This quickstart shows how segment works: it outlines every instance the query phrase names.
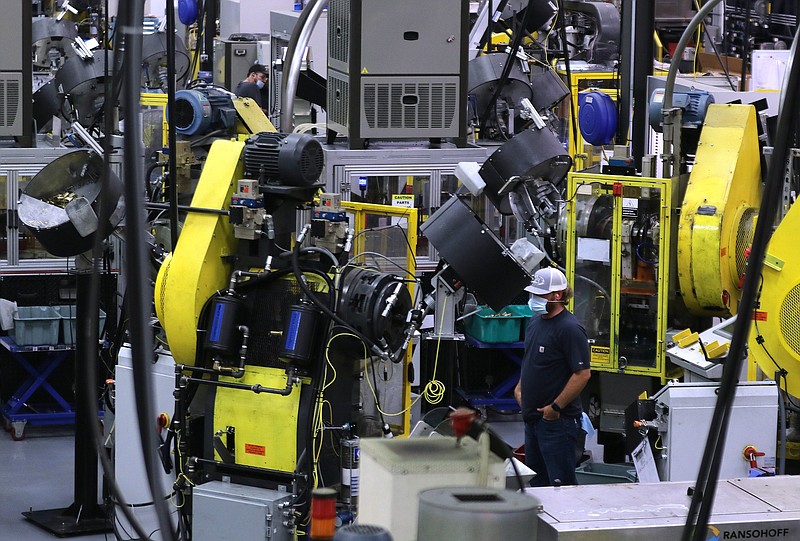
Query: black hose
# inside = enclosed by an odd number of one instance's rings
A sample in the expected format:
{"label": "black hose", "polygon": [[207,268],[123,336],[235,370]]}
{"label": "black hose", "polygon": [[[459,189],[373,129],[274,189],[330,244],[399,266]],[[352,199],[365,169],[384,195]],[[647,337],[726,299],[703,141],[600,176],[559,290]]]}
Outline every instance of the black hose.
{"label": "black hose", "polygon": [[[759,213],[759,217],[745,274],[745,280],[732,340],[702,461],[682,538],[685,541],[701,541],[705,539],[718,480],[724,443],[726,439],[730,410],[744,357],[753,312],[763,263],[778,208],[781,203],[786,162],[789,156],[790,136],[777,138],[770,164]],[[779,114],[777,133],[787,134],[793,131],[798,101],[797,96],[800,89],[800,28],[793,41],[790,63],[782,92],[783,102]]]}
{"label": "black hose", "polygon": [[150,384],[151,334],[149,323],[153,298],[145,232],[145,213],[140,186],[143,175],[142,123],[139,114],[144,0],[130,0],[121,5],[121,23],[118,27],[125,37],[124,70],[126,83],[123,89],[123,101],[126,114],[123,162],[126,175],[125,189],[127,238],[126,255],[129,288],[130,316],[129,327],[131,340],[134,387],[137,399],[138,422],[147,481],[152,495],[160,529],[164,538],[177,541],[171,524],[167,504],[158,496],[161,489],[158,474],[157,442],[153,428],[156,418],[152,388]]}
{"label": "black hose", "polygon": [[167,82],[167,95],[168,105],[166,113],[168,126],[168,201],[170,205],[169,216],[171,239],[170,249],[174,251],[178,240],[179,226],[178,194],[177,183],[177,144],[174,117],[176,87],[175,74],[175,33],[176,29],[174,0],[167,0],[166,5]]}
{"label": "black hose", "polygon": [[[574,96],[572,96],[572,82],[569,52],[569,47],[567,42],[566,25],[566,14],[564,8],[564,0],[557,3],[558,9],[558,15],[560,19],[560,40],[562,43],[562,50],[564,57],[564,63],[567,80],[567,84],[569,88],[570,110],[572,132],[572,136],[576,142],[579,135],[577,123],[576,110],[574,106]],[[575,160],[573,160],[572,165],[573,171],[575,167]],[[576,154],[583,149],[578,149],[576,144]]]}
{"label": "black hose", "polygon": [[[369,349],[376,353],[381,352],[381,348],[375,343],[345,321],[321,301],[310,289],[306,283],[301,271],[299,262],[300,248],[300,242],[297,242],[292,252],[292,266],[295,277],[300,287],[310,300],[316,305],[331,319],[348,330],[365,343]],[[335,290],[333,282],[327,274],[319,271],[310,271],[323,278],[328,284],[330,295],[333,297]]]}
{"label": "black hose", "polygon": [[[116,480],[113,467],[107,454],[98,422],[90,422],[89,427],[96,453],[101,465],[106,483],[112,496],[120,503],[123,515],[139,537],[146,538],[147,534],[127,504]],[[92,250],[92,265],[89,290],[86,297],[87,313],[92,315],[88,331],[90,344],[86,351],[94,352],[97,344],[97,327],[95,323],[99,308],[100,275],[96,268],[96,262],[102,260],[104,238],[96,233]],[[86,392],[77,398],[84,400],[81,406],[86,411],[94,411],[99,403],[96,385],[97,381],[96,358],[93,356],[81,359],[76,354],[76,363],[81,363],[84,370],[80,371],[84,379]],[[100,224],[107,223],[112,210],[116,205],[117,201],[108,201],[106,196],[108,192],[106,186],[110,177],[110,169],[111,139],[107,136],[103,142],[104,151],[103,160],[104,173],[102,177],[98,211]],[[113,105],[112,100],[106,99],[103,104],[104,110],[105,134],[113,133],[111,121]],[[113,77],[108,76],[108,56],[106,55],[105,74],[104,81],[106,96],[109,96]],[[106,30],[108,27],[108,0],[105,3]],[[116,70],[111,70],[114,76],[120,76]]]}
{"label": "black hose", "polygon": [[164,167],[168,163],[158,161],[149,165],[146,170],[144,179],[145,181],[145,189],[148,197],[148,201],[153,202],[153,193],[152,188],[150,184],[151,180],[151,176],[154,170],[160,167]]}
{"label": "black hose", "polygon": [[[295,277],[301,288],[312,302],[318,306],[329,318],[345,328],[356,336],[360,340],[374,353],[378,353],[382,351],[380,347],[356,329],[346,322],[316,297],[305,282],[304,278],[300,272],[301,270],[299,266],[300,242],[297,242],[292,252],[292,264]],[[310,271],[324,278],[328,284],[331,300],[331,305],[335,307],[335,287],[332,281],[328,275],[319,271]],[[385,420],[381,409],[380,402],[376,395],[376,407],[381,417],[382,427],[386,426]],[[377,384],[374,367],[372,368],[373,385],[377,390]]]}

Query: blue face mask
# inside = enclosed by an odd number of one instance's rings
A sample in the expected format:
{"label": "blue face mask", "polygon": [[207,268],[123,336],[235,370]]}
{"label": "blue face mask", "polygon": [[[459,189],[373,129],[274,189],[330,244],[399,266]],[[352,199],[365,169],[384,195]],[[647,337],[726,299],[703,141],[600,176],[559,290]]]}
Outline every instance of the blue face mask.
{"label": "blue face mask", "polygon": [[528,305],[532,311],[534,316],[541,316],[547,314],[547,305],[548,301],[542,297],[536,296],[531,296],[528,301]]}
{"label": "blue face mask", "polygon": [[261,80],[257,80],[256,83],[257,87],[260,89],[261,89],[265,86],[265,82]]}

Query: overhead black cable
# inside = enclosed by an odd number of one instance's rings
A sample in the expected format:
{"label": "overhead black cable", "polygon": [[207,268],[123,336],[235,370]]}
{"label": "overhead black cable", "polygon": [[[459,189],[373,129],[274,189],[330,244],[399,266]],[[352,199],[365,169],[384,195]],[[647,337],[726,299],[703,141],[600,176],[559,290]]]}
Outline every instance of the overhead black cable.
{"label": "overhead black cable", "polygon": [[156,418],[152,388],[150,378],[152,330],[149,325],[153,295],[151,283],[148,250],[145,234],[145,212],[141,188],[141,180],[144,176],[142,137],[142,122],[139,114],[144,0],[130,0],[120,4],[122,20],[118,27],[125,39],[123,104],[126,114],[123,150],[123,169],[125,173],[124,192],[126,204],[126,229],[127,235],[125,247],[130,316],[129,327],[131,343],[134,387],[137,400],[137,415],[147,482],[156,505],[155,509],[162,535],[168,540],[178,541],[171,524],[167,505],[160,497],[161,486],[158,470],[159,460],[157,454],[158,443],[153,429]]}
{"label": "overhead black cable", "polygon": [[[724,370],[717,401],[682,539],[686,541],[705,541],[717,485],[732,404],[744,356],[751,323],[750,316],[754,309],[764,259],[778,209],[781,205],[785,167],[789,154],[791,138],[784,136],[777,139],[770,162],[750,254],[747,265],[741,299],[738,309],[739,316],[734,324],[733,337]],[[794,38],[782,92],[782,102],[779,113],[777,134],[790,134],[795,128],[798,101],[797,96],[800,89],[800,30]]]}

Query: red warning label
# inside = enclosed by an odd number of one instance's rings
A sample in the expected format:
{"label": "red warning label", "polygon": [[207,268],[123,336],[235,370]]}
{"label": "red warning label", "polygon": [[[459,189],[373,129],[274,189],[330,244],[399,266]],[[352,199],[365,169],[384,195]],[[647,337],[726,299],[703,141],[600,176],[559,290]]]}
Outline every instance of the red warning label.
{"label": "red warning label", "polygon": [[245,444],[245,453],[253,455],[265,456],[266,450],[264,446],[251,444]]}
{"label": "red warning label", "polygon": [[752,319],[756,321],[763,321],[761,322],[767,321],[767,317],[768,313],[767,312],[759,311],[754,311]]}

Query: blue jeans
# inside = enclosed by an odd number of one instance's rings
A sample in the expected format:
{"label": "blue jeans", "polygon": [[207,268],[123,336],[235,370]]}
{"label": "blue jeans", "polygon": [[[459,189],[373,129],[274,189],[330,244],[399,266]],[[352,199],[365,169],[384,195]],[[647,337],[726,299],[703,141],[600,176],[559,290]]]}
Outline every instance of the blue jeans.
{"label": "blue jeans", "polygon": [[541,418],[525,423],[525,450],[526,464],[537,474],[530,483],[533,487],[561,485],[576,485],[577,481],[575,473],[577,437],[580,426],[578,419],[563,416],[556,420],[550,421]]}

